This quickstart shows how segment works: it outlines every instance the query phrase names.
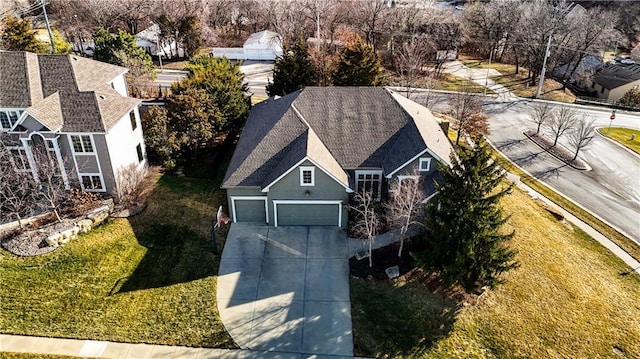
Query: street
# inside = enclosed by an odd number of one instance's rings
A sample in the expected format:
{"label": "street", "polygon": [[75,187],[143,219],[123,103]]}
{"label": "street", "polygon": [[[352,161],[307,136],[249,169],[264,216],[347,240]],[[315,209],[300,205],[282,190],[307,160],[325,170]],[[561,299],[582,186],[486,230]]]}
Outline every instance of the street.
{"label": "street", "polygon": [[[490,118],[490,133],[487,137],[502,153],[529,173],[585,208],[599,216],[635,241],[640,243],[640,157],[619,145],[598,134],[589,147],[581,151],[579,155],[592,169],[586,172],[574,169],[547,153],[523,135],[523,130],[536,128],[530,119],[531,101],[523,99],[505,102],[497,101],[493,98],[489,98],[485,104],[485,111]],[[609,126],[609,117],[611,113],[607,108],[595,109],[579,107],[578,114],[586,114],[596,121],[596,125],[605,129]],[[618,112],[612,126],[640,129],[640,115]],[[436,104],[430,107],[439,112],[446,111],[446,94],[432,94],[432,100],[436,97]],[[566,137],[560,138],[559,143],[572,151]],[[424,94],[412,95],[419,101]]]}

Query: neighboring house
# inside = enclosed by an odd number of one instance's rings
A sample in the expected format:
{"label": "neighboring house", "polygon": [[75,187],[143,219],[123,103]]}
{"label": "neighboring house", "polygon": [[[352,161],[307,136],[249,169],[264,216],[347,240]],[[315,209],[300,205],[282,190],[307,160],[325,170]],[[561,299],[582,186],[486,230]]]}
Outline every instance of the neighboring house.
{"label": "neighboring house", "polygon": [[117,196],[118,185],[117,180],[120,171],[131,164],[142,166],[146,165],[144,144],[138,109],[139,100],[128,97],[124,75],[129,69],[72,55],[41,55],[25,52],[0,52],[0,133],[13,154],[14,166],[18,171],[29,172],[39,181],[38,169],[34,157],[35,149],[47,154],[67,188],[77,182],[84,191],[109,193]]}
{"label": "neighboring house", "polygon": [[427,196],[434,195],[434,180],[441,176],[437,169],[438,161],[448,165],[453,148],[447,137],[428,109],[388,89],[373,87],[308,87],[280,98],[271,98],[253,107],[237,146],[222,185],[227,191],[230,215],[234,222],[260,222],[274,226],[289,225],[324,225],[345,227],[347,220],[347,207],[350,193],[366,189],[372,191],[377,200],[383,198],[393,181],[414,181],[414,169],[419,169]]}
{"label": "neighboring house", "polygon": [[[593,76],[603,65],[602,57],[593,55],[587,55],[582,58],[576,69],[569,80],[570,82],[578,85],[579,86],[587,87],[591,85]],[[571,72],[576,64],[574,60],[574,62],[564,64],[556,67],[553,73],[556,78],[562,79]]]}
{"label": "neighboring house", "polygon": [[630,56],[632,60],[636,62],[640,62],[640,43],[638,43],[631,51]]}
{"label": "neighboring house", "polygon": [[168,40],[164,40],[160,39],[160,29],[158,24],[152,23],[151,26],[135,35],[136,39],[136,44],[147,50],[148,53],[152,56],[162,56],[163,58],[184,57],[184,50],[174,39]]}
{"label": "neighboring house", "polygon": [[605,99],[609,102],[614,102],[618,100],[627,92],[632,89],[640,87],[640,64],[620,64],[615,63],[608,64],[601,70],[595,74],[593,79],[592,88],[595,92],[597,97]]}
{"label": "neighboring house", "polygon": [[275,60],[277,56],[282,56],[283,53],[282,36],[276,33],[268,30],[264,30],[253,34],[246,40],[242,48],[213,48],[212,53],[213,57],[226,57],[233,60]]}

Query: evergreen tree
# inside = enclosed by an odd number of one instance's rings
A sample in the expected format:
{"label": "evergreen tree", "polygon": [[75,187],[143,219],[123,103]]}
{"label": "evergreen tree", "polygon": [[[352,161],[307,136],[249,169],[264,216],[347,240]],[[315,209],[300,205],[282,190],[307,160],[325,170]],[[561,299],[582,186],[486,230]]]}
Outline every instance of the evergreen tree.
{"label": "evergreen tree", "polygon": [[239,130],[244,123],[249,111],[249,103],[246,94],[247,88],[244,82],[244,76],[240,70],[239,64],[232,64],[227,58],[214,58],[207,56],[201,56],[190,61],[187,67],[189,70],[189,76],[171,87],[174,95],[178,95],[182,94],[189,89],[198,89],[205,90],[207,94],[211,97],[220,113],[220,131],[232,131]]}
{"label": "evergreen tree", "polygon": [[54,48],[53,53],[56,54],[70,54],[72,50],[72,45],[65,40],[57,29],[52,29],[52,34],[54,42]]}
{"label": "evergreen tree", "polygon": [[511,191],[511,186],[504,186],[503,179],[506,173],[492,160],[485,142],[481,140],[478,146],[472,149],[456,148],[457,157],[452,157],[452,167],[443,166],[439,167],[444,179],[436,184],[437,194],[427,205],[426,224],[429,231],[426,239],[427,247],[425,255],[432,266],[442,271],[445,279],[452,283],[459,283],[469,291],[487,285],[491,287],[502,282],[499,275],[518,266],[514,259],[516,253],[507,247],[507,241],[513,237],[513,232],[505,235],[500,228],[507,220],[498,204],[499,200]]}
{"label": "evergreen tree", "polygon": [[286,48],[283,55],[277,58],[275,64],[273,74],[273,82],[269,82],[266,87],[266,91],[269,96],[283,96],[307,86],[313,86],[316,82],[316,76],[315,69],[309,55],[305,44],[301,41],[290,48]]}
{"label": "evergreen tree", "polygon": [[335,70],[332,74],[332,81],[334,86],[383,86],[386,82],[383,75],[382,70],[378,56],[371,45],[366,44],[361,40],[359,40],[343,49],[337,62]]}
{"label": "evergreen tree", "polygon": [[123,30],[119,30],[117,35],[113,35],[103,28],[98,28],[93,35],[95,46],[93,58],[98,61],[102,61],[120,66],[126,66],[128,62],[136,63],[139,68],[136,76],[140,76],[144,75],[148,76],[155,77],[152,59],[145,49],[137,45],[135,36],[132,35]]}
{"label": "evergreen tree", "polygon": [[119,64],[119,61],[114,54],[115,50],[116,51],[121,49],[117,47],[117,41],[116,36],[112,34],[107,30],[101,27],[96,29],[93,35],[94,46],[93,59],[95,60],[115,64]]}
{"label": "evergreen tree", "polygon": [[47,45],[40,41],[36,37],[36,32],[32,30],[29,20],[16,18],[10,15],[9,14],[2,22],[3,31],[0,39],[3,50],[12,51],[26,51],[38,53],[43,53],[47,52]]}

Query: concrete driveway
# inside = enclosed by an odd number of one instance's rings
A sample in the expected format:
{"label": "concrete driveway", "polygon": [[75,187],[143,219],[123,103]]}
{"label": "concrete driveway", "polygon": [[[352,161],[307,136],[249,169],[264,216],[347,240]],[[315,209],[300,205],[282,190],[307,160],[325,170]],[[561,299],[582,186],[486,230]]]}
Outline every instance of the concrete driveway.
{"label": "concrete driveway", "polygon": [[235,223],[231,226],[221,259],[217,288],[217,302],[221,318],[227,330],[239,346],[244,349],[290,353],[298,353],[300,358],[317,357],[313,355],[326,355],[352,357],[353,352],[347,240],[344,232],[335,227],[269,227]]}

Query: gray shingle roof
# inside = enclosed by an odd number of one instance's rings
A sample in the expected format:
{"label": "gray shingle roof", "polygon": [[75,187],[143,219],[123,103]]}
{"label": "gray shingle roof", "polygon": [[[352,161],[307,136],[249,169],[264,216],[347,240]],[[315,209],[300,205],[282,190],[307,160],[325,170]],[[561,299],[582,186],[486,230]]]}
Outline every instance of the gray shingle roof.
{"label": "gray shingle roof", "polygon": [[[126,68],[111,65],[70,55],[39,55],[23,52],[8,52],[0,51],[0,84],[4,91],[0,91],[0,107],[27,108],[27,112],[52,130],[60,129],[64,132],[107,132],[124,116],[139,104],[138,100],[122,96],[108,85],[109,81],[126,72]],[[58,106],[58,109],[46,108],[53,105]],[[40,103],[45,99],[46,103]]]}
{"label": "gray shingle roof", "polygon": [[435,121],[429,110],[409,100],[398,99],[395,94],[383,88],[363,87],[309,87],[278,99],[269,99],[257,105],[252,109],[223,182],[223,187],[265,187],[307,156],[344,185],[348,187],[348,178],[345,169],[368,168],[382,168],[387,174],[398,168],[426,149],[429,143],[433,144],[437,156],[446,161],[452,148],[444,134]]}
{"label": "gray shingle roof", "polygon": [[594,75],[594,81],[607,89],[611,90],[640,79],[640,64],[608,64],[600,71]]}

